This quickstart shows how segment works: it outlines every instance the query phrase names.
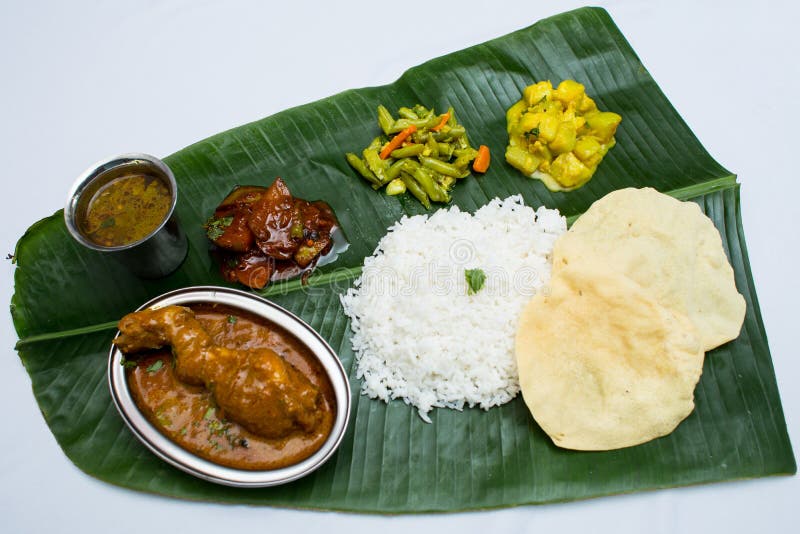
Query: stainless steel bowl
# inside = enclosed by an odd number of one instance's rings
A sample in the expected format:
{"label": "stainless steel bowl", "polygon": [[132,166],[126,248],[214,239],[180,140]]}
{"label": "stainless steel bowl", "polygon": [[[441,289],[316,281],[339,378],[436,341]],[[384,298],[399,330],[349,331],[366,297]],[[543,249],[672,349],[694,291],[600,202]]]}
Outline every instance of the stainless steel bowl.
{"label": "stainless steel bowl", "polygon": [[[177,202],[177,183],[171,170],[160,159],[139,152],[110,157],[94,164],[77,179],[69,191],[64,211],[65,222],[70,233],[76,241],[90,249],[105,253],[118,260],[135,274],[144,278],[156,278],[168,275],[180,266],[188,252],[188,242],[174,212]],[[171,203],[170,208],[163,221],[151,232],[140,240],[124,245],[110,247],[99,245],[85,236],[78,222],[81,215],[85,213],[91,200],[100,188],[117,178],[124,175],[138,172],[143,172],[159,178],[169,190],[171,195]]]}
{"label": "stainless steel bowl", "polygon": [[236,487],[262,487],[283,484],[305,476],[319,467],[332,456],[340,444],[345,432],[351,405],[349,384],[346,372],[333,349],[308,325],[292,313],[275,304],[249,293],[227,288],[208,286],[198,286],[173,291],[157,297],[142,305],[137,311],[152,307],[162,307],[170,305],[189,305],[195,303],[219,303],[246,311],[259,316],[281,327],[294,336],[316,356],[330,379],[336,400],[336,416],[331,433],[320,449],[308,458],[296,464],[279,469],[254,471],[237,469],[219,465],[195,455],[173,442],[148,421],[138,408],[131,395],[121,360],[123,354],[114,346],[110,349],[108,364],[108,378],[112,398],[123,420],[144,445],[163,460],[188,473],[208,481]]}

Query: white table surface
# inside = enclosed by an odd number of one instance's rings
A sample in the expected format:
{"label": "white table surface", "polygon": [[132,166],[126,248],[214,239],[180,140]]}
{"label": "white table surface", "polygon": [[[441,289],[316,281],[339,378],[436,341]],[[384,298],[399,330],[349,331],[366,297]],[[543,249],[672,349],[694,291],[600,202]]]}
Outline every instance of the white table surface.
{"label": "white table surface", "polygon": [[[580,6],[580,2],[489,1],[319,2],[195,1],[31,2],[3,0],[0,9],[0,157],[2,164],[2,252],[4,257],[29,225],[59,209],[74,178],[94,161],[117,152],[141,151],[163,156],[219,131],[350,88],[390,83],[405,69],[426,60],[519,29],[549,15]],[[660,86],[712,155],[740,177],[743,215],[752,266],[789,429],[795,445],[800,441],[800,368],[797,356],[798,234],[800,90],[797,29],[800,12],[797,2],[705,2],[678,0],[647,2],[630,0],[602,2]],[[800,484],[797,476],[732,482],[560,504],[461,514],[382,517],[187,502],[120,489],[85,475],[67,460],[44,422],[30,389],[30,380],[13,349],[16,336],[8,312],[1,318],[0,401],[4,450],[0,458],[0,532],[190,532],[222,528],[229,532],[300,530],[334,532],[379,528],[381,533],[431,530],[444,527],[462,533],[491,529],[572,532],[786,532],[796,518]],[[0,266],[0,303],[11,301],[14,267],[7,261]],[[409,25],[391,25],[392,12],[429,13]],[[390,36],[405,38],[401,45]]]}

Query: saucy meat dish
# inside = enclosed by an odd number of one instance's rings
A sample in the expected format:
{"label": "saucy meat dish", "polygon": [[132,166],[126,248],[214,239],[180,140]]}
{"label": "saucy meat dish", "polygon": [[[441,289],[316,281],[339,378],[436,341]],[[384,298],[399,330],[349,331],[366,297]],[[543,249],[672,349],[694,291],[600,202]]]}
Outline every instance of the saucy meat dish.
{"label": "saucy meat dish", "polygon": [[328,439],[335,416],[335,402],[331,385],[321,365],[305,346],[288,333],[258,317],[220,305],[201,305],[192,307],[170,306],[131,313],[119,322],[120,335],[113,341],[125,355],[137,355],[128,373],[128,383],[136,403],[150,421],[172,440],[187,449],[216,463],[244,469],[271,469],[293,464],[313,454]]}
{"label": "saucy meat dish", "polygon": [[321,256],[330,252],[333,244],[332,233],[338,224],[328,204],[320,201],[312,202],[293,197],[282,179],[278,177],[270,187],[250,186],[237,186],[220,204],[205,225],[207,235],[217,248],[223,277],[230,282],[238,282],[255,289],[261,289],[271,281],[309,274]]}

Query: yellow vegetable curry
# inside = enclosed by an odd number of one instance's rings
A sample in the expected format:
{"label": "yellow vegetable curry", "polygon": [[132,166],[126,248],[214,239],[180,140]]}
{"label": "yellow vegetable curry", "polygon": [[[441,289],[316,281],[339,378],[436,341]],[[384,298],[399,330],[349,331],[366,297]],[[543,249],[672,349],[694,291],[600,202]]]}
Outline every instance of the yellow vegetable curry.
{"label": "yellow vegetable curry", "polygon": [[507,112],[507,123],[509,142],[506,152],[507,162],[528,176],[540,179],[551,191],[568,191],[576,189],[590,180],[605,155],[615,144],[614,135],[622,117],[614,112],[599,111],[593,99],[586,95],[584,85],[572,80],[563,80],[555,90],[550,81],[542,81],[525,88],[522,99],[513,105]]}

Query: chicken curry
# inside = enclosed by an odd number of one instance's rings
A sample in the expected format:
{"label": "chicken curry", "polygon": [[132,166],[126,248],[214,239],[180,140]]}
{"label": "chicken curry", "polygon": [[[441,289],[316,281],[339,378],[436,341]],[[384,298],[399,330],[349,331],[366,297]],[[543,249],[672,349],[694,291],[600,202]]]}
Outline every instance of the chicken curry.
{"label": "chicken curry", "polygon": [[185,306],[170,306],[131,313],[120,321],[120,334],[114,341],[127,357],[124,361],[129,387],[136,404],[152,424],[175,443],[197,455],[221,465],[252,470],[274,469],[294,464],[310,456],[323,445],[331,431],[335,417],[336,405],[332,385],[318,360],[304,345],[283,329],[247,312],[217,304]]}

